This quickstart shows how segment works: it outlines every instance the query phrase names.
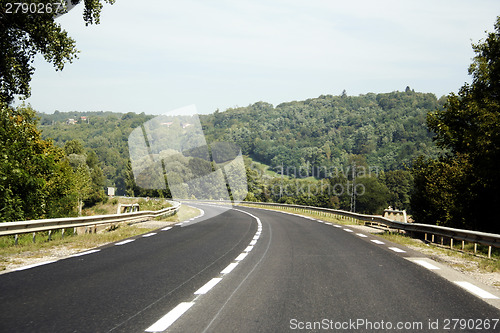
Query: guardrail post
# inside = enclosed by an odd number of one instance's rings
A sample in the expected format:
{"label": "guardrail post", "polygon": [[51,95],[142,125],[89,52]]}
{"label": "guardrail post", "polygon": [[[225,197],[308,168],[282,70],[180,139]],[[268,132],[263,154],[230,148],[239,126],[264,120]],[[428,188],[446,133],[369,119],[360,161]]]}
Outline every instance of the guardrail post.
{"label": "guardrail post", "polygon": [[462,251],[464,251],[465,243],[464,239],[463,241],[462,239]]}
{"label": "guardrail post", "polygon": [[474,252],[476,255],[477,251],[477,243],[474,243]]}
{"label": "guardrail post", "polygon": [[18,245],[18,234],[15,234],[15,245]]}
{"label": "guardrail post", "polygon": [[33,243],[35,243],[36,237],[36,233],[34,232],[33,231],[32,238]]}
{"label": "guardrail post", "polygon": [[451,238],[450,241],[450,249],[453,249],[453,238]]}
{"label": "guardrail post", "polygon": [[65,230],[64,227],[61,231],[61,236],[63,240],[64,238],[64,234]]}
{"label": "guardrail post", "polygon": [[51,236],[52,230],[49,230],[48,233],[48,241],[52,240],[51,239]]}
{"label": "guardrail post", "polygon": [[435,235],[433,233],[431,236],[431,243],[434,243],[435,239]]}
{"label": "guardrail post", "polygon": [[488,248],[488,258],[491,258],[491,252],[492,248],[491,244]]}

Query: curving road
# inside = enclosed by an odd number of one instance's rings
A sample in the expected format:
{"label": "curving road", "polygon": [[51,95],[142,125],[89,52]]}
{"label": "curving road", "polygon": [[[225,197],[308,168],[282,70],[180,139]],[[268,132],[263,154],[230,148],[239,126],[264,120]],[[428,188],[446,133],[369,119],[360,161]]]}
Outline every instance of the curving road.
{"label": "curving road", "polygon": [[153,332],[165,330],[169,332],[367,332],[379,331],[418,332],[496,332],[500,331],[500,311],[480,297],[495,305],[494,295],[475,295],[454,281],[449,281],[435,273],[436,266],[422,255],[403,247],[355,230],[283,213],[244,207],[233,209],[198,204],[206,213],[201,217],[171,228],[110,245],[49,264],[0,275],[0,332]]}

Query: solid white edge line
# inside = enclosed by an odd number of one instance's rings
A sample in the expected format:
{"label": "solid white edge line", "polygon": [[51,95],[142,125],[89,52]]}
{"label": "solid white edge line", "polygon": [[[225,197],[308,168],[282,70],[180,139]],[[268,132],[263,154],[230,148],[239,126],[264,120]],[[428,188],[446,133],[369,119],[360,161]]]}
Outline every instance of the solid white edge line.
{"label": "solid white edge line", "polygon": [[236,261],[240,261],[244,259],[248,254],[248,252],[244,252],[242,253],[237,257],[235,259]]}
{"label": "solid white edge line", "polygon": [[58,260],[54,260],[52,261],[47,261],[33,264],[21,267],[14,269],[14,271],[20,271],[36,267],[52,263],[56,262]]}
{"label": "solid white edge line", "polygon": [[389,249],[395,252],[401,253],[405,253],[406,251],[403,250],[396,247],[388,247]]}
{"label": "solid white edge line", "polygon": [[122,245],[135,241],[135,239],[130,239],[126,240],[115,243],[115,245],[119,246]]}
{"label": "solid white edge line", "polygon": [[221,274],[227,274],[231,272],[238,264],[238,262],[234,262],[236,263],[231,263],[224,269],[219,273]]}
{"label": "solid white edge line", "polygon": [[173,309],[144,331],[147,332],[160,332],[164,331],[180,317],[192,306],[194,305],[194,302],[182,302]]}
{"label": "solid white edge line", "polygon": [[384,242],[377,240],[371,240],[371,242],[381,245],[386,244]]}
{"label": "solid white edge line", "polygon": [[194,293],[196,295],[200,295],[205,294],[209,291],[217,284],[223,279],[221,278],[214,278],[209,281],[203,286]]}
{"label": "solid white edge line", "polygon": [[141,236],[143,237],[148,237],[156,235],[156,233],[148,233],[150,234],[145,234]]}
{"label": "solid white edge line", "polygon": [[436,270],[440,269],[440,268],[424,260],[418,259],[414,260],[410,260],[428,269],[432,270]]}
{"label": "solid white edge line", "polygon": [[465,289],[470,292],[482,298],[489,299],[498,299],[498,297],[466,281],[454,281],[454,283]]}

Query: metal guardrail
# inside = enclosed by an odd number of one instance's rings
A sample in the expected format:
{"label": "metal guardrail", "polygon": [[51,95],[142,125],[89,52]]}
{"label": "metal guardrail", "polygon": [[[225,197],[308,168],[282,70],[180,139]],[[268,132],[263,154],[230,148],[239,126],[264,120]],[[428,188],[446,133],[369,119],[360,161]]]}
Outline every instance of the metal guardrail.
{"label": "metal guardrail", "polygon": [[[263,206],[270,206],[288,208],[317,212],[325,214],[334,215],[342,219],[348,219],[354,222],[361,221],[365,224],[372,224],[381,225],[398,231],[402,230],[409,233],[415,233],[423,235],[426,241],[435,242],[435,236],[442,237],[441,241],[445,238],[450,240],[450,246],[452,249],[454,240],[462,241],[462,251],[464,248],[464,242],[469,242],[474,243],[474,253],[477,253],[477,244],[488,246],[488,257],[491,258],[491,247],[500,248],[500,235],[496,234],[462,229],[458,229],[440,226],[424,224],[402,222],[396,221],[377,215],[371,215],[361,214],[340,210],[319,207],[288,204],[261,202],[251,202],[243,201],[236,204]],[[230,201],[210,201],[213,203],[219,202],[230,203]]]}
{"label": "metal guardrail", "polygon": [[179,210],[181,203],[170,201],[173,207],[169,207],[156,211],[138,211],[129,213],[121,214],[102,215],[71,218],[64,218],[46,219],[0,223],[0,236],[12,235],[16,235],[16,240],[18,234],[33,233],[44,231],[49,231],[49,233],[54,230],[82,227],[90,227],[105,224],[112,224],[142,220],[167,215],[172,215]]}

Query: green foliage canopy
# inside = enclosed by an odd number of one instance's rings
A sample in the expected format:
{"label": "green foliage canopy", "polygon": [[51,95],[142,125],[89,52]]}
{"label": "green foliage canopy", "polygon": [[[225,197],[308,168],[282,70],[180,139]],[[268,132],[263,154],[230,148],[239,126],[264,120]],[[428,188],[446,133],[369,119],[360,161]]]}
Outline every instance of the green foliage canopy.
{"label": "green foliage canopy", "polygon": [[51,217],[69,214],[72,209],[71,205],[72,187],[71,176],[72,172],[63,150],[53,145],[51,141],[43,140],[40,132],[37,128],[37,119],[34,110],[27,106],[22,106],[15,109],[0,102],[0,221],[10,221],[40,218],[44,216]]}
{"label": "green foliage canopy", "polygon": [[495,232],[500,232],[500,224],[492,222],[497,219],[497,208],[500,201],[500,174],[497,169],[500,158],[500,17],[498,17],[495,26],[495,32],[487,34],[487,39],[472,46],[476,55],[468,71],[472,78],[472,83],[463,85],[458,94],[450,94],[444,108],[429,114],[427,120],[429,128],[436,133],[435,140],[438,146],[445,149],[449,152],[438,159],[419,159],[412,170],[415,180],[415,190],[412,201],[416,221],[424,223],[436,224]]}
{"label": "green foliage canopy", "polygon": [[[35,70],[33,63],[36,54],[42,54],[45,60],[54,65],[56,70],[62,70],[66,62],[72,62],[77,56],[78,51],[74,40],[62,28],[55,20],[56,13],[41,13],[29,14],[19,12],[6,13],[6,8],[8,1],[1,0],[0,5],[0,101],[10,104],[16,95],[20,95],[26,98],[30,96],[30,82]],[[84,0],[85,7],[83,17],[86,24],[98,24],[102,7],[102,0]],[[50,3],[54,1],[30,1],[30,3]],[[111,4],[115,0],[103,0]],[[75,4],[81,1],[70,0]]]}

